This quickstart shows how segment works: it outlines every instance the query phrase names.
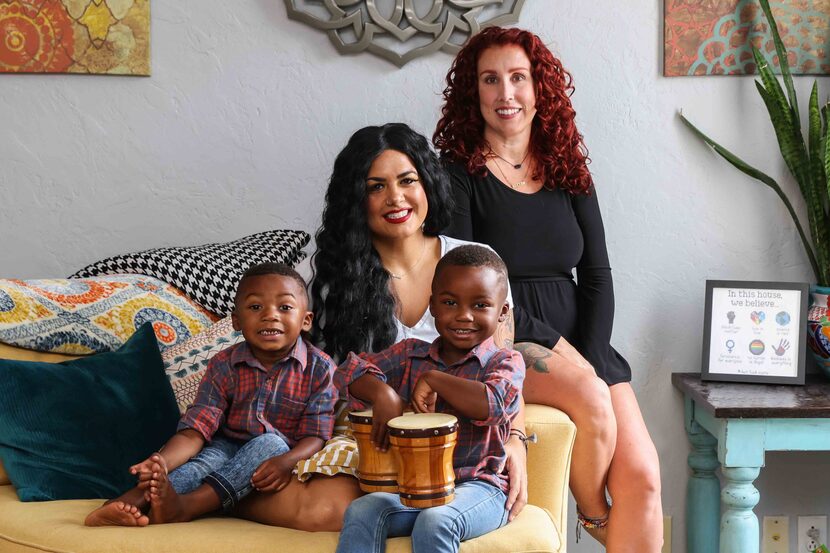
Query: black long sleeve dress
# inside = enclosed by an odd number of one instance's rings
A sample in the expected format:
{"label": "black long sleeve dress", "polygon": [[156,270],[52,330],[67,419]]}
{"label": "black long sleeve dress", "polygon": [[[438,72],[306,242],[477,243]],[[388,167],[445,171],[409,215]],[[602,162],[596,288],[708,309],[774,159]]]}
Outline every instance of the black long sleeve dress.
{"label": "black long sleeve dress", "polygon": [[[503,184],[491,173],[483,178],[470,175],[461,164],[450,164],[449,169],[456,206],[452,223],[446,234],[457,238],[489,244],[502,257],[508,267],[514,302],[515,342],[532,342],[552,348],[562,335],[594,366],[599,376],[609,385],[632,380],[629,363],[610,344],[614,313],[613,287],[603,225],[595,191],[587,195],[573,195],[560,189],[543,188],[535,194],[520,193]],[[576,282],[572,273],[576,268]]]}

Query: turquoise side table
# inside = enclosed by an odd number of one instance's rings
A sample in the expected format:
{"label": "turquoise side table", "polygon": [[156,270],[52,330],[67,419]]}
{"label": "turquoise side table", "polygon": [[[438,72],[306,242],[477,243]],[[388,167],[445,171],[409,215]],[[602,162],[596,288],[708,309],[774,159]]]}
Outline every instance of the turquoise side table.
{"label": "turquoise side table", "polygon": [[[809,375],[805,386],[762,385],[738,383],[702,382],[699,373],[674,373],[671,383],[685,395],[685,427],[693,449],[688,458],[691,474],[688,482],[686,503],[687,553],[759,553],[760,537],[758,518],[753,511],[761,496],[753,484],[763,466],[766,451],[830,451],[830,382],[818,375]],[[725,485],[722,490],[715,472],[720,466]]]}

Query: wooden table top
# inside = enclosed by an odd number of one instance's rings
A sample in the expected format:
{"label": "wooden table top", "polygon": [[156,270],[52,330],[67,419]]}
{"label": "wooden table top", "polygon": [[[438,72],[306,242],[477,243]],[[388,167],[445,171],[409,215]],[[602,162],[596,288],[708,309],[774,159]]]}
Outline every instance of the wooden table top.
{"label": "wooden table top", "polygon": [[830,381],[820,374],[807,374],[805,386],[793,385],[757,384],[707,381],[702,383],[699,373],[672,373],[672,383],[676,388],[692,397],[698,405],[703,407],[717,418],[821,418],[830,417]]}

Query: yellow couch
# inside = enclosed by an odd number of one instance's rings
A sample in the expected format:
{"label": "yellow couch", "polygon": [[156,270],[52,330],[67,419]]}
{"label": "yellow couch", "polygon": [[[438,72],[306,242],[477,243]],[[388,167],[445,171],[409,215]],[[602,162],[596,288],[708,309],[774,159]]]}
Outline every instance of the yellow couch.
{"label": "yellow couch", "polygon": [[[141,528],[88,528],[82,525],[86,514],[101,504],[101,500],[80,500],[21,503],[0,462],[0,553],[46,552],[63,553],[164,553],[168,552],[221,553],[232,551],[243,553],[273,553],[287,547],[298,553],[331,552],[336,548],[338,533],[310,533],[279,528],[227,517],[208,517],[190,523],[152,526]],[[535,405],[527,405],[527,430],[537,435],[539,442],[530,446],[528,463],[529,477],[529,504],[515,521],[494,532],[462,544],[461,551],[465,553],[522,552],[542,552],[565,553],[566,545],[568,476],[575,429],[568,417],[556,409]],[[64,357],[21,350],[0,344],[0,357],[47,361],[57,361]],[[387,551],[393,553],[410,552],[409,538],[389,539]]]}

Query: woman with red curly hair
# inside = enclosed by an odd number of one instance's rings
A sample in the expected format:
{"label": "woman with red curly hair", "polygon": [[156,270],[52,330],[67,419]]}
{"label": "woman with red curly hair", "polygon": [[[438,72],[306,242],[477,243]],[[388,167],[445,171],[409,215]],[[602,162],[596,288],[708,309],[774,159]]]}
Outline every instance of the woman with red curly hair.
{"label": "woman with red curly hair", "polygon": [[[435,145],[449,165],[456,204],[454,219],[448,235],[489,244],[507,263],[514,302],[516,349],[522,352],[528,367],[524,390],[525,401],[559,407],[572,418],[578,429],[573,456],[570,487],[577,503],[579,524],[613,552],[659,553],[662,541],[659,461],[630,384],[631,370],[624,358],[610,346],[614,307],[613,289],[602,221],[583,140],[575,125],[575,113],[568,96],[574,91],[570,75],[537,36],[525,30],[491,27],[472,37],[458,54],[448,74],[442,114],[434,136]],[[606,501],[606,487],[613,506]]]}

